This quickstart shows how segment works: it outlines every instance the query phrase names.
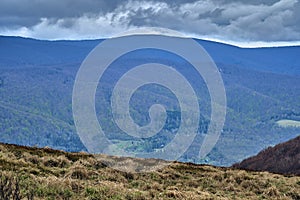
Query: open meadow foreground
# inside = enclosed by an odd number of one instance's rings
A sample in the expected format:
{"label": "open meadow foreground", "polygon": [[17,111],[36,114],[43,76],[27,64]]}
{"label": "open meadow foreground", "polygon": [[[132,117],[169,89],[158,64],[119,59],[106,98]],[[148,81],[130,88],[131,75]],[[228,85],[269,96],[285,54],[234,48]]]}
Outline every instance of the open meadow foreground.
{"label": "open meadow foreground", "polygon": [[133,199],[137,200],[148,199],[262,199],[300,199],[300,176],[286,176],[264,172],[250,172],[242,170],[176,162],[171,164],[163,169],[148,173],[129,173],[117,171],[106,166],[89,154],[83,153],[68,153],[47,148],[32,148],[13,145],[8,145],[0,144],[0,167],[1,171],[0,192],[0,199],[97,199],[101,200],[106,199]]}

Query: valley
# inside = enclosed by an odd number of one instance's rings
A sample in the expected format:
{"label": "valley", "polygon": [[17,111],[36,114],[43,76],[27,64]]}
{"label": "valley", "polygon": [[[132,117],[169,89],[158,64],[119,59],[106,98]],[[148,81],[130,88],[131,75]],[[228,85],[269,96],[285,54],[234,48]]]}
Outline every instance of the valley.
{"label": "valley", "polygon": [[[153,151],[164,146],[173,138],[180,123],[180,112],[177,101],[172,94],[164,88],[156,86],[142,87],[133,97],[131,103],[133,117],[140,124],[147,124],[149,119],[147,112],[150,105],[157,101],[162,104],[167,106],[168,114],[167,124],[158,136],[145,140],[136,140],[131,144],[132,139],[125,134],[114,124],[109,106],[110,92],[118,77],[130,67],[149,62],[158,62],[168,65],[173,66],[188,78],[198,94],[201,113],[198,133],[194,141],[186,153],[178,160],[186,162],[203,163],[221,166],[229,166],[266,148],[295,137],[300,134],[299,126],[278,126],[278,121],[285,120],[300,121],[300,70],[300,64],[297,58],[300,52],[300,47],[260,48],[255,49],[240,48],[224,44],[201,40],[196,40],[204,47],[214,60],[221,73],[225,86],[227,98],[227,114],[224,128],[217,144],[207,157],[200,160],[197,156],[209,123],[210,109],[210,98],[205,84],[201,78],[196,76],[188,63],[167,52],[150,50],[133,52],[119,59],[112,64],[111,68],[103,78],[102,83],[98,88],[96,94],[96,109],[99,122],[103,125],[109,139],[130,151],[136,152],[143,151]],[[0,142],[39,147],[48,146],[52,148],[68,151],[87,151],[76,133],[72,113],[72,90],[77,71],[86,55],[102,40],[78,41],[46,41],[13,37],[0,37],[0,125]]]}

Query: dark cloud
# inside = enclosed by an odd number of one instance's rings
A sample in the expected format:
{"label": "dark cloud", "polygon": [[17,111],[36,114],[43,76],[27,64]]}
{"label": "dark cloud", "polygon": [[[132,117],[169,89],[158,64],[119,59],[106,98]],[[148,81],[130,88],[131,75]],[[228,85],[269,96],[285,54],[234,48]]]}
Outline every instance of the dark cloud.
{"label": "dark cloud", "polygon": [[14,18],[14,24],[8,23],[12,21],[9,21],[5,24],[1,24],[8,26],[14,26],[16,25],[23,26],[35,24],[39,22],[41,18],[51,18],[55,19],[64,18],[79,17],[86,14],[99,13],[105,13],[114,10],[118,5],[120,1],[116,0],[105,1],[91,0],[50,0],[52,1],[44,0],[39,1],[35,0],[1,0],[0,7],[0,18],[7,19]]}
{"label": "dark cloud", "polygon": [[252,1],[246,0],[212,0],[215,2],[221,4],[238,3],[252,5],[263,5],[261,4],[268,5],[272,5],[280,0],[250,0]]}
{"label": "dark cloud", "polygon": [[20,35],[32,37],[52,39],[65,38],[82,38],[105,37],[132,28],[150,26],[155,26],[174,29],[180,31],[196,36],[213,37],[220,38],[226,40],[253,41],[293,41],[300,40],[300,3],[296,0],[256,0],[252,1],[240,0],[177,0],[173,1],[163,0],[142,1],[132,0],[50,0],[0,0],[0,34]]}
{"label": "dark cloud", "polygon": [[202,14],[199,14],[199,19],[201,19],[199,20],[208,18],[212,21],[211,22],[216,24],[220,26],[225,26],[230,25],[230,19],[226,18],[222,16],[222,13],[225,9],[216,8],[216,9],[209,11],[206,12]]}

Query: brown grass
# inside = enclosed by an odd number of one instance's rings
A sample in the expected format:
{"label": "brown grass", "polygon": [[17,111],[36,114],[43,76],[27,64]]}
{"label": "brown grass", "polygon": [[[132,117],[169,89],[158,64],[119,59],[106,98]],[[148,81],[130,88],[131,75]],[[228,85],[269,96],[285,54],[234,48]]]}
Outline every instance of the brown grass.
{"label": "brown grass", "polygon": [[[210,166],[176,162],[160,170],[148,173],[134,173],[117,171],[106,166],[91,155],[84,153],[67,153],[50,149],[42,149],[25,147],[21,147],[14,145],[0,145],[0,174],[1,180],[7,178],[11,183],[9,186],[13,192],[16,190],[16,183],[19,188],[19,194],[22,199],[32,198],[39,199],[129,199],[137,200],[148,199],[265,199],[300,199],[300,176],[286,176],[264,172],[250,172],[229,168],[222,168]],[[103,159],[107,157],[103,155]]]}

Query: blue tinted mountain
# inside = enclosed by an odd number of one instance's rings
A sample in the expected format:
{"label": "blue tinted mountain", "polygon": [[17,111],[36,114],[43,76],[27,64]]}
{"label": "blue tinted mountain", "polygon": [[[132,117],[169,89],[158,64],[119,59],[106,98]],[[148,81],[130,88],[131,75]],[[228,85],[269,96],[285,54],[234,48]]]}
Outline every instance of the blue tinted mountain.
{"label": "blue tinted mountain", "polygon": [[[300,134],[299,127],[280,127],[276,122],[283,119],[300,121],[300,58],[300,47],[260,48],[247,49],[203,40],[196,40],[204,47],[214,60],[224,80],[228,105],[225,126],[218,142],[211,153],[204,159],[199,160],[197,156],[208,126],[210,118],[210,101],[209,94],[203,80],[197,76],[188,63],[167,52],[150,50],[132,52],[113,63],[111,68],[103,78],[96,94],[96,108],[99,121],[104,130],[108,133],[107,137],[129,151],[152,151],[163,147],[172,140],[179,126],[180,114],[178,103],[171,92],[165,88],[154,86],[141,88],[133,95],[131,103],[131,114],[138,124],[144,125],[149,122],[148,109],[154,103],[160,102],[168,107],[168,122],[161,133],[149,140],[137,140],[136,144],[128,141],[132,139],[122,132],[112,121],[109,106],[110,92],[118,77],[132,66],[152,62],[157,62],[176,67],[190,81],[199,97],[199,102],[201,110],[201,118],[199,132],[194,142],[180,160],[199,163],[206,163],[218,165],[231,165],[259,152],[269,146],[294,138]],[[75,78],[81,63],[88,54],[102,40],[80,41],[45,41],[15,37],[7,37],[1,36],[0,41],[0,142],[42,147],[47,146],[68,151],[79,151],[86,150],[76,133],[72,113],[72,91]]]}

